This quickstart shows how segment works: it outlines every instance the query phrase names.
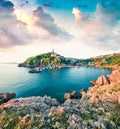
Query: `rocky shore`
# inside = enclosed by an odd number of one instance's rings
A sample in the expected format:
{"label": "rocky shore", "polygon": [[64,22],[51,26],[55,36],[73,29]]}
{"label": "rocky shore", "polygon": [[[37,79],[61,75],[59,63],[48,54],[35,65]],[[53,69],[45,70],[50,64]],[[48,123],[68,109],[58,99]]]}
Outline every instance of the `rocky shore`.
{"label": "rocky shore", "polygon": [[14,93],[0,93],[0,104],[7,102],[9,100],[15,96],[17,95]]}
{"label": "rocky shore", "polygon": [[[112,74],[105,76],[101,76],[96,80],[90,80],[93,85],[93,86],[89,88],[87,92],[83,91],[85,90],[80,90],[80,92],[81,98],[78,98],[76,90],[70,93],[65,93],[64,98],[65,98],[65,102],[61,104],[55,99],[48,96],[40,97],[32,97],[9,100],[14,94],[0,94],[2,97],[7,98],[4,96],[10,96],[7,100],[3,101],[0,105],[0,129],[120,129],[120,68],[118,67],[119,68],[112,70]],[[5,99],[0,99],[0,100],[4,100]]]}
{"label": "rocky shore", "polygon": [[66,100],[63,104],[59,104],[59,102],[57,102],[57,100],[47,96],[43,96],[45,97],[36,97],[22,98],[11,100],[4,104],[0,105],[0,128],[3,129],[32,129],[119,129],[120,127],[120,122],[119,124],[120,116],[120,105],[117,104],[119,103],[113,103],[109,102],[105,103],[106,102],[92,103],[90,102],[88,97],[86,96],[85,96],[80,99],[70,99]]}
{"label": "rocky shore", "polygon": [[80,90],[81,98],[77,98],[77,92],[75,91],[68,93],[65,94],[64,97],[66,100],[65,102],[61,104],[55,99],[48,96],[40,97],[34,97],[22,98],[10,100],[0,105],[0,129],[54,129],[120,129],[120,81],[119,79],[120,73],[119,69],[114,71],[110,75],[104,76],[99,77],[96,81],[94,80],[90,81],[94,84],[94,86],[89,88],[87,92],[83,91],[85,90]]}
{"label": "rocky shore", "polygon": [[89,88],[89,89],[86,94],[87,94],[92,102],[104,101],[108,101],[113,102],[120,103],[120,67],[117,67],[117,69],[114,69],[111,74],[107,75],[108,76],[103,76],[103,75],[99,77],[96,81],[92,80],[91,79],[91,83],[95,86]]}

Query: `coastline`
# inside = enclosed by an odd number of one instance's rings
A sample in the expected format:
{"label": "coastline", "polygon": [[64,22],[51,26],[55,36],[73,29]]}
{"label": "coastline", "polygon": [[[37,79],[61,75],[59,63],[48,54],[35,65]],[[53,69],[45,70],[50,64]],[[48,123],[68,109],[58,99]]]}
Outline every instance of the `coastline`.
{"label": "coastline", "polygon": [[[60,104],[57,100],[48,96],[40,97],[41,96],[35,97],[31,97],[14,99],[0,105],[0,128],[5,128],[7,127],[16,129],[20,128],[21,129],[29,128],[30,129],[36,128],[34,129],[89,129],[98,128],[105,129],[115,129],[119,127],[120,113],[120,95],[119,98],[114,97],[120,92],[120,89],[115,90],[115,86],[112,92],[114,93],[112,94],[113,99],[105,96],[106,92],[102,93],[105,97],[104,101],[100,98],[99,94],[101,95],[101,88],[105,87],[103,86],[105,85],[97,85],[88,89],[87,93],[83,90],[80,92],[82,96],[80,99],[67,99],[64,103]],[[113,83],[110,84],[105,86],[108,89]],[[118,87],[118,89],[120,85],[119,83]],[[98,93],[95,91],[99,91],[99,93]],[[117,94],[115,94],[116,91]],[[117,119],[118,121],[115,120]]]}
{"label": "coastline", "polygon": [[[108,129],[114,129],[119,128],[120,112],[120,80],[120,72],[119,67],[116,71],[112,68],[112,72],[110,75],[104,76],[100,76],[95,82],[93,86],[89,88],[86,93],[84,90],[80,90],[81,98],[74,98],[65,100],[65,102],[60,104],[57,100],[48,96],[40,97],[41,96],[35,97],[31,97],[14,99],[10,100],[7,102],[0,105],[0,116],[1,114],[0,123],[0,127],[8,127],[17,129],[18,128],[23,129],[27,127],[28,128],[33,129],[33,128],[37,129],[41,128],[42,129],[60,129],[58,128],[65,129],[85,129],[89,128],[91,129],[95,128]],[[7,120],[7,125],[3,123],[6,123],[5,118],[9,120]],[[72,95],[76,95],[75,91],[74,93],[75,94],[71,93]],[[109,79],[109,83],[107,79]],[[118,119],[118,121],[115,120]],[[16,123],[13,122],[16,121]]]}

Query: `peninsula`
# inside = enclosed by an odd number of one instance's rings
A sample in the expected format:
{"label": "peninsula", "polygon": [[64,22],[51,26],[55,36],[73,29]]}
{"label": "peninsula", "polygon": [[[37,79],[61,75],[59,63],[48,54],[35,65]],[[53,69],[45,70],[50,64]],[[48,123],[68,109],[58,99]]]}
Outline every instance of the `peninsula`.
{"label": "peninsula", "polygon": [[25,62],[19,64],[18,66],[21,67],[28,67],[33,69],[28,72],[33,73],[37,73],[41,72],[46,69],[64,68],[68,68],[73,67],[77,68],[78,67],[94,66],[93,59],[85,59],[69,58],[65,57],[58,54],[53,51],[52,52],[48,52],[37,56],[28,58]]}

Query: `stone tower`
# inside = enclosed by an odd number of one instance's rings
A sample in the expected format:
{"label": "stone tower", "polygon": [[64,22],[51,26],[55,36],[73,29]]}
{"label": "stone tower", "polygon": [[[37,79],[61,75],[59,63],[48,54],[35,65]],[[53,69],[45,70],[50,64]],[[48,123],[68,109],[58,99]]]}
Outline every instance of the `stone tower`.
{"label": "stone tower", "polygon": [[54,49],[52,49],[52,53],[54,54]]}

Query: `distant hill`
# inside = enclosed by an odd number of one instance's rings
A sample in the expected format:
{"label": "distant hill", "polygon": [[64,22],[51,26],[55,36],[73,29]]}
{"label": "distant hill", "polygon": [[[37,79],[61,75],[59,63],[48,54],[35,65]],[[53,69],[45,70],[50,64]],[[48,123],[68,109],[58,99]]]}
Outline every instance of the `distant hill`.
{"label": "distant hill", "polygon": [[99,66],[105,67],[109,67],[110,66],[111,67],[116,65],[120,66],[120,53],[116,53],[112,54],[104,55],[92,58],[91,58],[94,62],[96,65],[96,66],[100,67]]}
{"label": "distant hill", "polygon": [[67,58],[56,53],[52,52],[47,52],[49,53],[46,53],[32,57],[29,58],[24,62],[18,65],[20,67],[29,67],[33,68],[38,67],[50,66],[54,67],[75,66],[90,66],[103,67],[110,68],[114,66],[120,66],[120,53],[109,54],[107,55],[103,55],[91,58],[85,59],[69,58]]}

